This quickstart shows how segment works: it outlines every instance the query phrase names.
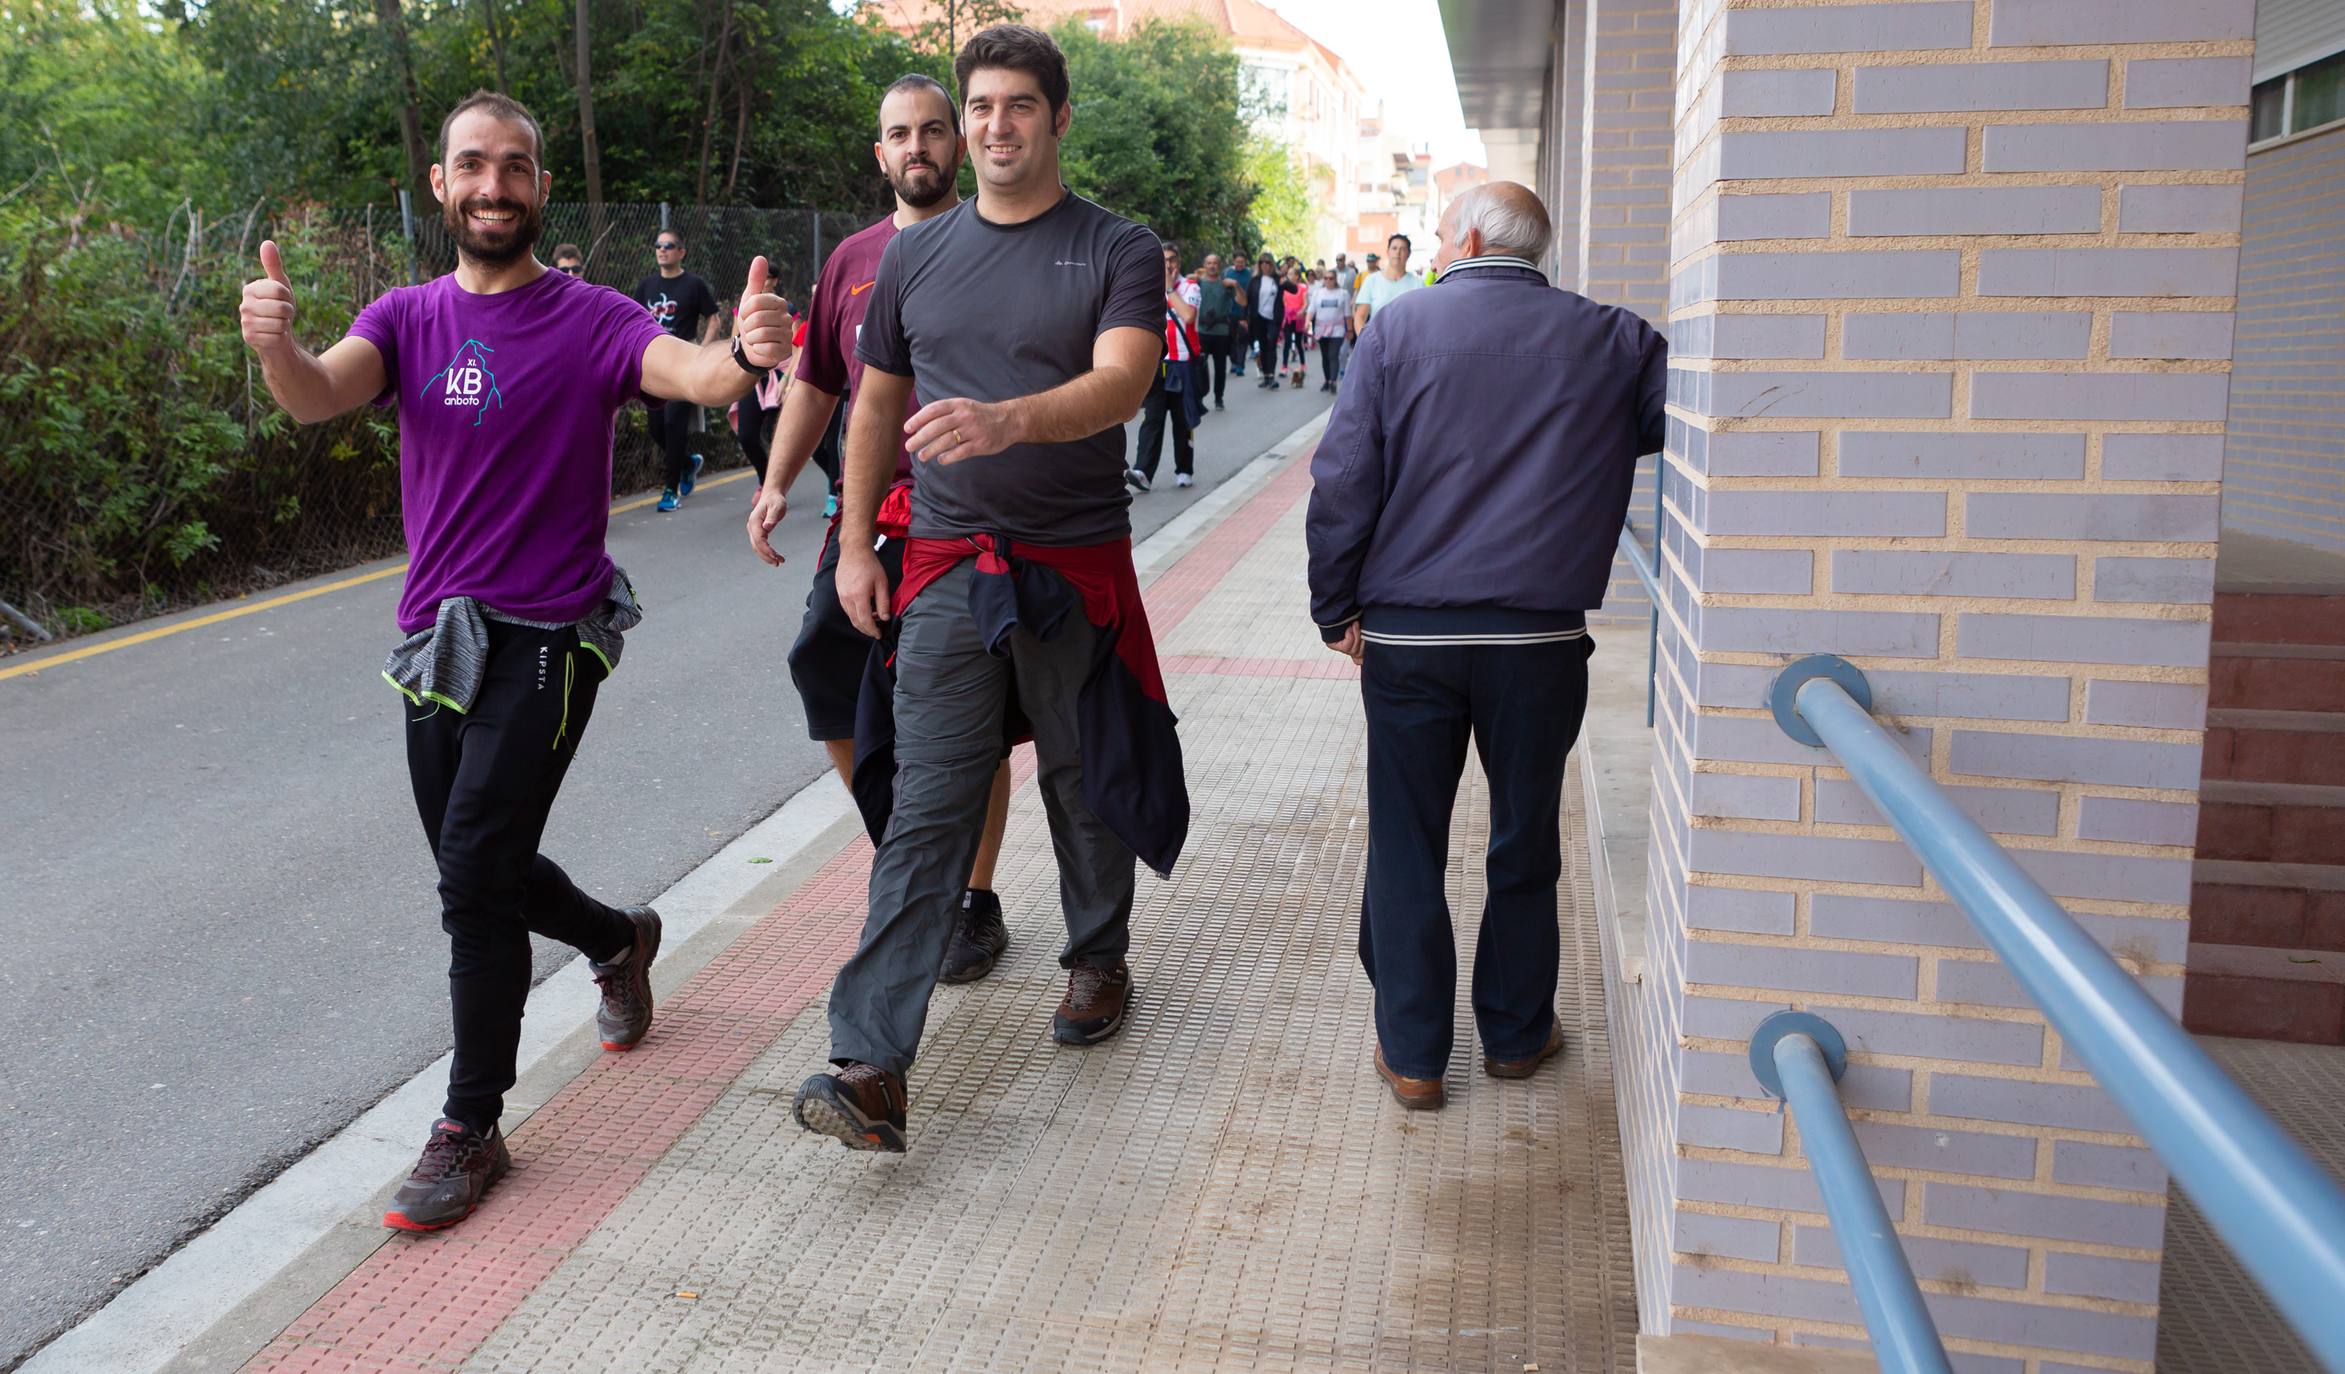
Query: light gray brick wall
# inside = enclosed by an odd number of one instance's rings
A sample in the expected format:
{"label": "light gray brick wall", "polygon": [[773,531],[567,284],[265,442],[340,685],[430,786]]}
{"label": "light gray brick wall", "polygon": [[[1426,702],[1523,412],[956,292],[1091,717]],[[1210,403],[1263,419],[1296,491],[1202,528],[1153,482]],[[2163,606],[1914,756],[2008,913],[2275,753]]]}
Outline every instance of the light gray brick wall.
{"label": "light gray brick wall", "polygon": [[1832,650],[1856,660],[1894,737],[2169,1008],[2179,1005],[2235,299],[2244,139],[2250,0],[1927,0],[1866,3],[1688,0],[1680,17],[1668,306],[1673,338],[1649,897],[1652,970],[1636,997],[1652,1065],[1623,1066],[1623,1129],[1665,1159],[1631,1159],[1644,1325],[1796,1344],[1849,1345],[1863,1333],[1793,1130],[1771,1116],[1745,1061],[1753,1026],[1789,1006],[1833,1019],[1853,1047],[1843,1091],[1959,1368],[2006,1374],[2063,1363],[2136,1370],[2153,1356],[2165,1178],[2024,994],[1827,753],[1789,741],[1763,709],[1767,683],[1795,655]]}

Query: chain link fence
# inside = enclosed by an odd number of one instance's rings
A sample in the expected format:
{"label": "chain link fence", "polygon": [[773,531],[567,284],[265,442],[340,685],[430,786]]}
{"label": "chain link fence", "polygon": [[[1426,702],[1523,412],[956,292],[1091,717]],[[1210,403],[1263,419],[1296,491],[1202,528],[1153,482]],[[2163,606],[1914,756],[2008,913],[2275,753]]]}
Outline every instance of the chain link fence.
{"label": "chain link fence", "polygon": [[[373,406],[322,425],[294,426],[273,404],[240,342],[235,308],[264,236],[279,240],[298,299],[300,338],[315,349],[339,337],[360,308],[387,290],[452,271],[455,250],[436,206],[303,207],[270,220],[258,209],[213,220],[187,206],[158,232],[58,217],[0,236],[0,308],[0,653],[323,573],[402,552],[395,418]],[[651,246],[663,226],[686,239],[686,268],[705,277],[728,312],[756,255],[768,257],[777,291],[803,310],[822,260],[864,217],[830,212],[645,204],[548,204],[539,257],[568,242],[585,251],[590,279],[626,292],[654,269]],[[657,486],[660,463],[639,405],[621,413],[614,442],[614,495]],[[721,412],[710,412],[696,449],[716,471],[746,462]]]}

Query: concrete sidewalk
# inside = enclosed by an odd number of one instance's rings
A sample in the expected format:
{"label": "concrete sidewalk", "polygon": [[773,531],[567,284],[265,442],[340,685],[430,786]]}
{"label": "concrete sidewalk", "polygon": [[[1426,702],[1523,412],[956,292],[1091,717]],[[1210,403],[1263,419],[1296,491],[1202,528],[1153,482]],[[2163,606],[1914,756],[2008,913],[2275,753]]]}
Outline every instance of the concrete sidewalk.
{"label": "concrete sidewalk", "polygon": [[[1353,954],[1364,828],[1363,742],[1354,668],[1318,646],[1305,609],[1301,523],[1308,451],[1264,460],[1257,486],[1147,587],[1197,810],[1187,853],[1171,882],[1144,881],[1135,922],[1136,1011],[1121,1038],[1087,1051],[1052,1045],[1048,1020],[1061,991],[1055,871],[1038,796],[1027,781],[1016,797],[999,880],[1014,946],[985,983],[938,991],[914,1079],[908,1156],[854,1155],[793,1125],[791,1092],[824,1062],[826,988],[859,929],[870,848],[854,838],[662,1002],[652,1034],[632,1055],[597,1057],[510,1132],[518,1167],[473,1218],[448,1233],[327,1246],[182,1358],[181,1368],[364,1371],[1461,1368],[1615,1373],[1633,1368],[1635,1318],[1597,944],[1574,781],[1563,880],[1565,1058],[1524,1084],[1482,1077],[1463,995],[1449,1109],[1405,1115],[1373,1076],[1368,991]],[[1452,886],[1461,947],[1471,949],[1480,903],[1487,797],[1471,768],[1457,824]]]}

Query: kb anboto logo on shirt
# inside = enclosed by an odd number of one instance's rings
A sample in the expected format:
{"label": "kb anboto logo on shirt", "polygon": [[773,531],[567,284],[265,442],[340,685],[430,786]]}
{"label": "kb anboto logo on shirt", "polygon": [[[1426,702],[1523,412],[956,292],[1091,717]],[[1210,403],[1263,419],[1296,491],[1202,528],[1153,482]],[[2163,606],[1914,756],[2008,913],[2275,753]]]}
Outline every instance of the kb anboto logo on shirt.
{"label": "kb anboto logo on shirt", "polygon": [[442,384],[442,405],[475,408],[474,427],[479,425],[491,407],[502,408],[504,403],[493,372],[488,365],[488,355],[494,350],[477,340],[467,339],[447,366],[424,383],[419,395],[427,399],[434,384]]}

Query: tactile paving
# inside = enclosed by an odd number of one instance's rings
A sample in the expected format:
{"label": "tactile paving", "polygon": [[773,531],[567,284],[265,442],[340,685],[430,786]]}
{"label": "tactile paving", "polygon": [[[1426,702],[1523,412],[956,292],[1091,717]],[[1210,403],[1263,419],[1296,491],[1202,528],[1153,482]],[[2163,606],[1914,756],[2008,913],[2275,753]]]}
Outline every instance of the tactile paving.
{"label": "tactile paving", "polygon": [[[2166,1374],[2318,1374],[2320,1367],[2179,1187],[2170,1192],[2161,1280],[2158,1368]],[[2345,1048],[2202,1036],[2198,1043],[2335,1177],[2345,1178]]]}
{"label": "tactile paving", "polygon": [[[912,1088],[909,1155],[856,1154],[794,1126],[790,1094],[825,1062],[827,1035],[820,990],[838,959],[850,878],[827,868],[812,901],[793,899],[751,932],[756,958],[720,957],[678,998],[726,1048],[634,1096],[616,1080],[651,1067],[661,1028],[629,1062],[601,1065],[515,1137],[536,1174],[609,1164],[572,1219],[546,1214],[504,1237],[518,1210],[503,1195],[434,1251],[385,1247],[405,1257],[287,1331],[278,1366],[554,1371],[1463,1369],[1627,1374],[1634,1366],[1635,1309],[1599,962],[1576,782],[1569,782],[1562,902],[1566,1053],[1526,1082],[1483,1077],[1463,989],[1448,1109],[1404,1113],[1371,1072],[1370,994],[1353,954],[1365,833],[1363,747],[1356,674],[1315,642],[1301,592],[1303,464],[1296,462],[1150,588],[1185,748],[1195,815],[1189,849],[1170,882],[1143,875],[1134,925],[1135,1011],[1120,1038],[1086,1050],[1052,1044],[1049,1017],[1063,989],[1054,863],[1035,790],[1019,791],[998,877],[1014,946],[984,983],[938,990]],[[1471,951],[1478,922],[1488,797],[1472,768],[1458,806],[1450,885],[1460,949]],[[640,1113],[674,1108],[679,1125],[645,1135]]]}

